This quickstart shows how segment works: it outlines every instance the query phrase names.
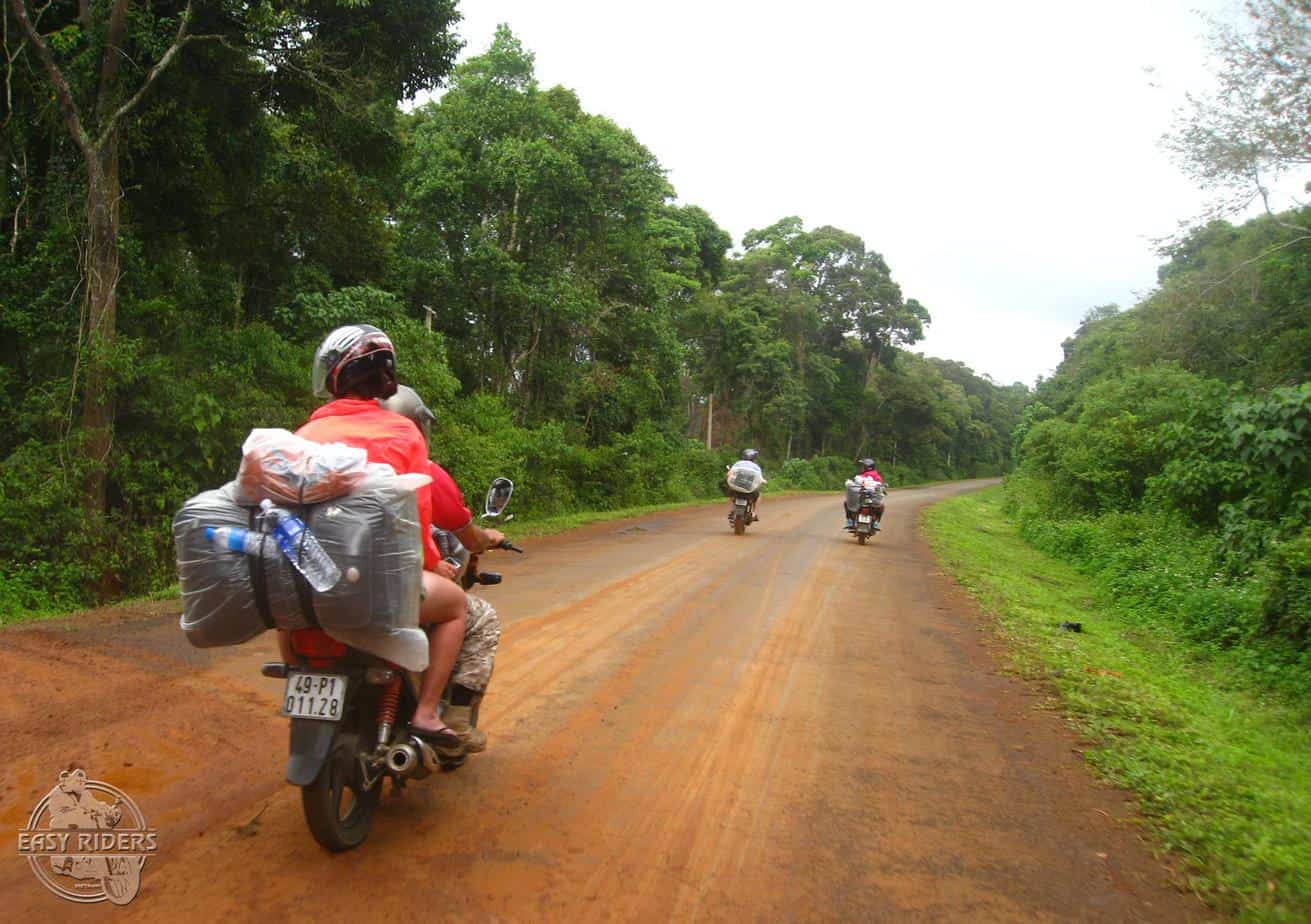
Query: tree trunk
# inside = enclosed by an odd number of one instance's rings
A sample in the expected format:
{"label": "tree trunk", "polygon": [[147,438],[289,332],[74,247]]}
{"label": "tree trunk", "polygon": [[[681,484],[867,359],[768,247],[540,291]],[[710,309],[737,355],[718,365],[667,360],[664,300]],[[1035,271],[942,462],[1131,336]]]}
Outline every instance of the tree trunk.
{"label": "tree trunk", "polygon": [[88,242],[86,258],[87,339],[85,345],[85,367],[82,418],[88,467],[83,501],[85,512],[94,517],[102,515],[106,509],[107,460],[112,445],[115,408],[114,384],[111,377],[111,353],[116,337],[117,286],[120,270],[118,239],[121,197],[118,164],[117,136],[111,136],[97,152],[98,157],[88,163]]}

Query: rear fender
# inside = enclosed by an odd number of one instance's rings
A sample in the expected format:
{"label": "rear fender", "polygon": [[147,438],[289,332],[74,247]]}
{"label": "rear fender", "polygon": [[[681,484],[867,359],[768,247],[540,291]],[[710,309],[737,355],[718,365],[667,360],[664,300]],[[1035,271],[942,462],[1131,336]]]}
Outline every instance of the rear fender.
{"label": "rear fender", "polygon": [[307,786],[317,778],[330,751],[332,743],[338,728],[338,723],[306,719],[293,718],[290,722],[289,755],[286,772],[286,782],[297,786]]}

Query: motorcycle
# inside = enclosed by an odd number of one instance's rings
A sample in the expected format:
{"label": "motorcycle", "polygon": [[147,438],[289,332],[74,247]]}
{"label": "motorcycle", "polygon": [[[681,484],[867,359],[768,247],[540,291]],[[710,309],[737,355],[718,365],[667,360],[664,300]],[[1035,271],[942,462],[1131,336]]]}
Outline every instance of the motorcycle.
{"label": "motorcycle", "polygon": [[860,488],[858,503],[853,521],[852,531],[860,545],[865,545],[870,537],[880,529],[880,523],[885,504],[886,486],[880,483],[871,486],[864,486]]}
{"label": "motorcycle", "polygon": [[[263,676],[286,680],[281,714],[291,719],[286,781],[301,788],[303,813],[313,836],[323,847],[335,852],[355,848],[366,839],[381,796],[383,778],[391,778],[394,789],[402,789],[407,782],[461,766],[465,758],[445,758],[409,730],[408,721],[417,706],[421,675],[336,640],[319,628],[306,628],[290,632],[291,649],[305,666],[273,662],[262,665]],[[453,534],[434,531],[444,558],[458,567],[461,586],[500,584],[501,574],[479,571],[478,556],[470,554]],[[482,519],[500,519],[514,489],[511,480],[497,477],[487,493]],[[522,553],[507,538],[497,548]]]}
{"label": "motorcycle", "polygon": [[[51,870],[57,874],[80,880],[91,879],[99,881],[109,902],[118,905],[126,905],[137,895],[140,883],[141,859],[130,856],[83,855],[79,856],[54,856],[50,858]],[[122,799],[117,799],[109,806],[91,797],[87,803],[65,813],[58,813],[51,821],[51,830],[90,828],[94,830],[113,830],[122,822]],[[61,773],[61,784],[66,775]]]}
{"label": "motorcycle", "polygon": [[747,525],[755,520],[755,506],[763,480],[758,469],[734,466],[729,466],[726,477],[727,491],[732,503],[729,519],[735,535],[743,535]]}

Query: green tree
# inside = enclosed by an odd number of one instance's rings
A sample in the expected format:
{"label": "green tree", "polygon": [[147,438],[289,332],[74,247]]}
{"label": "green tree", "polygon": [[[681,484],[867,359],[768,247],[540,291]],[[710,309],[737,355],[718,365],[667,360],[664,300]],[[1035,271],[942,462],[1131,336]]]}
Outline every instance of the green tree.
{"label": "green tree", "polygon": [[[28,49],[37,58],[69,140],[78,153],[85,206],[83,276],[84,323],[81,330],[82,452],[88,463],[84,507],[96,517],[106,508],[106,463],[113,441],[116,395],[114,363],[122,272],[121,230],[124,183],[122,154],[148,103],[171,78],[186,47],[206,42],[220,49],[206,59],[210,80],[221,82],[229,73],[249,79],[254,61],[263,69],[271,106],[298,109],[325,95],[338,104],[398,98],[432,86],[449,69],[456,45],[442,36],[455,17],[450,0],[420,2],[212,3],[155,3],[136,6],[128,0],[47,4],[34,14],[25,0],[11,0],[5,20],[6,55],[10,65]],[[11,19],[22,39],[12,50],[8,27]],[[141,77],[126,61],[150,66]]]}

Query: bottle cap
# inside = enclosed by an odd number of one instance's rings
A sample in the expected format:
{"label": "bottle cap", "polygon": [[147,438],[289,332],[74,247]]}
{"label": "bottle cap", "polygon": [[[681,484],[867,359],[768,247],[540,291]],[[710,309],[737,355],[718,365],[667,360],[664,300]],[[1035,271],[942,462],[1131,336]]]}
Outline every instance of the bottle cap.
{"label": "bottle cap", "polygon": [[212,527],[205,527],[205,533],[206,539],[212,541],[215,537],[216,532],[216,528]]}

